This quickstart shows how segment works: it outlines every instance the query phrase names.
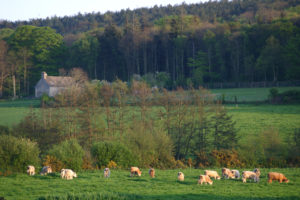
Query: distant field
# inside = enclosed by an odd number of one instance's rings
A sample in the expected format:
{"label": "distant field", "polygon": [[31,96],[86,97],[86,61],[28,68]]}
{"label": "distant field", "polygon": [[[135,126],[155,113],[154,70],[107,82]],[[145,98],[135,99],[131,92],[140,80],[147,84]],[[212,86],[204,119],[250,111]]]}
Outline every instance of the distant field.
{"label": "distant field", "polygon": [[228,110],[230,115],[232,115],[237,127],[239,131],[238,132],[240,136],[247,136],[260,133],[261,131],[272,128],[278,130],[279,134],[283,139],[287,139],[290,134],[294,132],[295,128],[300,128],[300,105],[250,105],[244,104],[246,105],[239,105],[238,107],[230,105],[226,106]]}
{"label": "distant field", "polygon": [[38,100],[17,100],[15,101],[0,101],[0,125],[11,126],[18,123],[27,115],[31,108],[33,108],[39,106],[40,101]]}
{"label": "distant field", "polygon": [[[225,101],[229,101],[234,102],[235,100],[235,95],[236,97],[238,102],[247,102],[264,101],[268,99],[269,91],[272,88],[235,88],[233,89],[213,89],[210,91],[214,94],[216,94],[217,98],[221,98],[223,93],[225,96]],[[279,92],[283,92],[288,90],[297,89],[295,90],[300,90],[300,87],[279,87],[281,88],[277,88]]]}
{"label": "distant field", "polygon": [[[36,175],[31,177],[25,174],[19,174],[6,177],[0,176],[0,196],[4,197],[8,200],[17,200],[22,199],[26,200],[37,199],[54,199],[58,200],[63,199],[69,194],[70,198],[75,200],[88,199],[163,199],[169,200],[184,199],[188,200],[199,199],[244,200],[252,199],[269,200],[274,199],[278,200],[295,199],[299,199],[300,195],[300,168],[283,169],[262,169],[262,175],[259,183],[244,183],[240,180],[225,180],[223,179],[214,181],[213,185],[197,185],[198,176],[204,173],[202,169],[168,170],[156,170],[156,178],[151,179],[147,173],[147,169],[142,170],[142,177],[129,177],[129,171],[119,170],[112,170],[111,176],[108,180],[103,178],[102,170],[87,172],[78,172],[78,178],[71,180],[62,180],[58,173],[46,176]],[[266,174],[271,171],[283,172],[291,182],[279,184],[277,181],[268,185]],[[182,171],[185,175],[185,182],[177,182],[177,172]],[[106,198],[91,198],[97,196],[106,196]],[[220,174],[222,169],[216,169]]]}
{"label": "distant field", "polygon": [[[295,128],[300,128],[300,105],[273,105],[263,104],[259,105],[249,104],[239,104],[238,106],[234,105],[225,105],[231,115],[236,122],[236,127],[238,128],[240,136],[247,136],[260,133],[262,130],[272,128],[279,131],[280,136],[285,139],[293,132]],[[0,102],[0,125],[11,126],[20,122],[30,111],[31,107],[36,107],[39,105],[39,100],[24,100],[22,101],[8,101]],[[256,89],[249,89],[248,94],[252,94]],[[231,91],[239,91],[243,89],[231,89]],[[263,89],[265,88],[257,88],[259,89]],[[269,91],[265,89],[265,92]],[[32,108],[37,109],[39,108]]]}

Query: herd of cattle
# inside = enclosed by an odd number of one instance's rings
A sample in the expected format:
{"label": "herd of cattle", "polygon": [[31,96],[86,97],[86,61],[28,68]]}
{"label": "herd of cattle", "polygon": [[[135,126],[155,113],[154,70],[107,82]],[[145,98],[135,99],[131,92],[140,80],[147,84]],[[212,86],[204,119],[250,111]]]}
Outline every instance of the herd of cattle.
{"label": "herd of cattle", "polygon": [[[198,184],[208,184],[212,185],[213,183],[214,182],[210,179],[212,178],[217,179],[221,179],[217,171],[208,170],[204,170],[204,175],[200,175],[198,180]],[[246,183],[247,179],[251,179],[255,182],[259,182],[259,178],[261,174],[260,169],[256,168],[252,171],[243,171],[242,174],[242,183]],[[237,170],[231,170],[227,168],[222,168],[222,177],[226,179],[240,179],[240,172]],[[283,182],[287,183],[290,181],[281,173],[273,172],[269,172],[268,175],[268,181],[270,184],[274,180],[276,180],[281,183]],[[70,169],[62,169],[60,174],[62,179],[66,179],[69,180],[74,178],[72,177],[77,177],[76,173]],[[142,172],[141,171],[138,167],[131,167],[130,176],[141,176]],[[40,174],[42,175],[46,175],[53,172],[50,166],[44,166],[41,171]],[[27,168],[27,172],[30,176],[35,175],[35,167],[31,165],[30,164]],[[109,168],[105,168],[104,171],[104,177],[109,179],[111,172]],[[178,181],[184,181],[184,175],[182,172],[178,172],[177,177]],[[150,168],[148,172],[151,178],[155,178],[155,172],[154,168]]]}

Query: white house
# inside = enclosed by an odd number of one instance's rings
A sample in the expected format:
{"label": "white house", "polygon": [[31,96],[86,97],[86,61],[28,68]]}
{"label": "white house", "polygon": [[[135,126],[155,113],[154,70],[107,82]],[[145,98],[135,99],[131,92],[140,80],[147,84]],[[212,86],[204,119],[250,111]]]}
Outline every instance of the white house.
{"label": "white house", "polygon": [[69,87],[71,87],[74,82],[73,78],[72,77],[62,76],[48,76],[46,72],[42,72],[41,74],[41,78],[38,82],[35,87],[35,97],[39,97],[43,95],[43,94],[47,94],[48,96],[52,97],[56,95],[60,92]]}

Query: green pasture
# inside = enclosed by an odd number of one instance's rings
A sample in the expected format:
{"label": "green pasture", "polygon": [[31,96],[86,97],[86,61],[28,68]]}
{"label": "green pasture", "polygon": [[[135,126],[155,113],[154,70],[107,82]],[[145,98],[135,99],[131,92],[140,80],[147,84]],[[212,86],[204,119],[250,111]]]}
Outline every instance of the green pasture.
{"label": "green pasture", "polygon": [[[214,94],[215,94],[217,99],[222,99],[222,95],[224,95],[225,99],[225,101],[235,102],[235,96],[236,98],[237,102],[241,103],[254,102],[260,102],[268,100],[269,90],[272,88],[233,88],[231,89],[215,89],[209,90]],[[290,90],[300,90],[300,87],[280,87],[276,89],[278,89],[279,93]]]}
{"label": "green pasture", "polygon": [[27,115],[30,110],[30,109],[34,109],[39,106],[40,102],[39,100],[16,100],[14,101],[0,101],[0,125],[8,126],[10,127],[18,123]]}
{"label": "green pasture", "polygon": [[[239,106],[231,105],[226,106],[230,115],[232,115],[233,119],[236,123],[236,128],[238,129],[238,133],[241,138],[244,136],[256,135],[260,133],[265,130],[272,129],[278,132],[282,139],[287,139],[290,134],[297,128],[300,128],[300,105],[267,105],[269,104],[255,105],[244,104]],[[243,138],[246,139],[246,137]]]}
{"label": "green pasture", "polygon": [[[61,179],[58,173],[46,176],[36,175],[31,177],[25,174],[18,174],[5,177],[0,176],[0,196],[4,197],[8,200],[53,199],[66,199],[66,196],[73,197],[68,199],[165,199],[169,200],[180,199],[215,199],[228,200],[233,199],[237,200],[258,199],[264,200],[271,199],[299,199],[300,195],[300,168],[286,168],[284,169],[262,169],[262,175],[259,183],[252,182],[242,183],[241,179],[233,179],[229,180],[225,179],[218,180],[214,180],[213,185],[197,185],[198,176],[203,173],[203,169],[167,170],[156,170],[156,178],[151,179],[147,172],[147,169],[142,169],[142,177],[130,177],[130,170],[112,170],[111,177],[107,179],[103,178],[102,170],[86,172],[79,172],[78,177],[71,180],[65,180]],[[284,173],[290,182],[281,184],[274,182],[271,184],[267,183],[267,172],[274,171]],[[177,172],[182,171],[185,175],[185,182],[177,182]],[[244,170],[253,170],[251,169],[240,169],[240,172]],[[220,174],[222,169],[216,169]]]}

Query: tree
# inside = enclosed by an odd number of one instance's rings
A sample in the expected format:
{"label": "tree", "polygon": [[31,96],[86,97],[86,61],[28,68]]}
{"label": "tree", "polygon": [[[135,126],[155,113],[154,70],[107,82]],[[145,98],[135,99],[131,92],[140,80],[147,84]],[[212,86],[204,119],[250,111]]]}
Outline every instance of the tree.
{"label": "tree", "polygon": [[267,76],[269,71],[271,71],[272,77],[274,82],[278,81],[278,77],[279,69],[282,63],[281,62],[282,59],[281,54],[281,47],[278,40],[273,36],[271,36],[266,40],[266,44],[265,46],[262,50],[258,59],[257,60],[256,67],[261,71],[264,73],[265,81],[267,81]]}
{"label": "tree", "polygon": [[7,55],[7,50],[8,48],[6,42],[2,40],[0,40],[0,98],[2,98],[3,94],[3,86],[5,79],[9,76],[9,72],[7,60],[6,61]]}
{"label": "tree", "polygon": [[189,58],[188,66],[191,67],[192,67],[192,80],[195,87],[199,87],[204,81],[204,78],[207,73],[208,67],[209,69],[208,64],[207,55],[205,52],[199,51],[198,51],[196,56],[193,60],[193,58]]}
{"label": "tree", "polygon": [[235,127],[235,123],[232,119],[232,116],[229,116],[224,108],[218,106],[216,110],[216,114],[212,117],[212,121],[213,125],[212,124],[213,130],[213,145],[214,149],[220,150],[221,149],[227,149],[236,148],[238,138],[237,135],[237,131]]}
{"label": "tree", "polygon": [[23,75],[23,94],[28,95],[32,85],[36,83],[40,76],[40,71],[56,72],[57,68],[57,63],[59,59],[61,51],[62,45],[63,45],[62,36],[56,33],[55,30],[48,27],[36,27],[27,25],[18,27],[14,33],[8,38],[9,51],[14,51],[17,58],[20,60],[17,72]]}

